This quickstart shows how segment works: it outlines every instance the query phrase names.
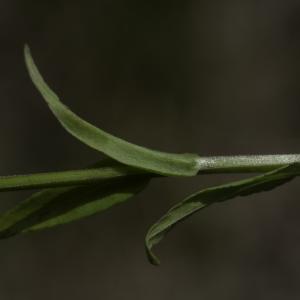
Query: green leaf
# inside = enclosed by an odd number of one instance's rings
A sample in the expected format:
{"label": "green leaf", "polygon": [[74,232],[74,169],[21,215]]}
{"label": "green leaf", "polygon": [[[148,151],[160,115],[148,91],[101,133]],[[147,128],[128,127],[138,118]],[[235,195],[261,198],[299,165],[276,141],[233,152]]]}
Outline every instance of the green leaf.
{"label": "green leaf", "polygon": [[173,207],[156,223],[148,231],[145,241],[147,254],[151,263],[158,265],[159,261],[152,251],[153,246],[159,243],[163,239],[167,232],[171,230],[174,226],[189,216],[206,207],[214,203],[228,200],[240,196],[244,196],[273,189],[291,180],[300,174],[300,164],[298,163],[283,167],[274,171],[266,173],[262,175],[243,180],[205,189],[192,195]]}
{"label": "green leaf", "polygon": [[82,142],[91,147],[124,164],[163,175],[176,176],[191,176],[196,175],[199,169],[198,161],[199,157],[195,154],[171,154],[152,150],[133,144],[111,135],[87,122],[76,115],[61,102],[56,94],[51,90],[42,77],[37,68],[30,53],[29,47],[25,45],[25,60],[31,79],[48,104],[55,116],[66,130]]}
{"label": "green leaf", "polygon": [[71,222],[103,211],[115,205],[126,201],[144,189],[149,181],[149,177],[143,176],[118,179],[95,185],[49,189],[34,194],[28,199],[21,203],[11,210],[5,213],[0,216],[0,238],[6,238],[21,233],[40,230]]}
{"label": "green leaf", "polygon": [[145,171],[121,164],[110,159],[95,165],[87,169],[66,171],[56,172],[42,173],[23,175],[4,176],[0,176],[0,192],[33,189],[37,189],[55,187],[80,185],[89,184],[93,184],[100,182],[114,179],[128,176],[132,176],[145,173]]}

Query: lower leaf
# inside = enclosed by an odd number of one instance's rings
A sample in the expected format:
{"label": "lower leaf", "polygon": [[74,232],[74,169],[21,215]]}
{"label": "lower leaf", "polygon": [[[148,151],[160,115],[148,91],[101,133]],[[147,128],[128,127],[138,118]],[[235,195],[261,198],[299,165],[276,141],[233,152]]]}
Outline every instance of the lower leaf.
{"label": "lower leaf", "polygon": [[177,224],[198,211],[214,203],[228,200],[240,196],[244,196],[273,189],[291,180],[296,176],[300,175],[300,163],[289,165],[268,173],[248,179],[234,182],[227,184],[202,190],[188,197],[178,204],[170,209],[161,219],[150,228],[146,236],[145,242],[147,255],[151,263],[157,265],[160,263],[158,259],[152,251],[153,246],[159,243],[164,237],[168,231],[169,231]]}
{"label": "lower leaf", "polygon": [[0,238],[6,238],[20,233],[29,232],[40,230],[71,222],[103,211],[115,205],[126,201],[144,189],[149,181],[149,177],[143,176],[137,176],[105,182],[95,185],[49,189],[33,194],[30,198],[18,205],[16,207],[0,216]]}

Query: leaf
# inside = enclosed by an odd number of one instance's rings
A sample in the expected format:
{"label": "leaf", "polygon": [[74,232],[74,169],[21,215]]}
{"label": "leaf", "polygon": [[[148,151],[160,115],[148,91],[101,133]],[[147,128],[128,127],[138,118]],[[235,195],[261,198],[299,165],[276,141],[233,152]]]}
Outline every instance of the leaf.
{"label": "leaf", "polygon": [[243,180],[205,189],[188,197],[178,204],[173,207],[156,223],[150,228],[146,236],[145,242],[146,246],[146,251],[149,259],[152,264],[158,265],[159,261],[152,251],[153,246],[159,243],[170,230],[177,224],[198,211],[214,203],[228,200],[240,196],[244,196],[273,189],[291,180],[300,174],[300,164],[298,163],[283,167],[274,171],[266,173],[262,175]]}
{"label": "leaf", "polygon": [[21,190],[46,188],[53,187],[70,186],[96,183],[113,179],[145,173],[145,171],[121,164],[110,159],[95,165],[87,169],[67,171],[43,173],[24,175],[0,176],[0,192]]}
{"label": "leaf", "polygon": [[198,162],[199,157],[195,154],[172,154],[151,150],[128,142],[107,133],[82,119],[75,114],[61,102],[56,94],[51,90],[42,77],[35,64],[31,55],[29,47],[25,45],[25,60],[31,78],[36,87],[44,98],[52,111],[64,128],[71,134],[82,142],[91,147],[124,164],[156,173],[161,175],[188,176],[196,175],[199,169]]}
{"label": "leaf", "polygon": [[103,211],[115,205],[126,201],[144,189],[149,181],[149,177],[144,176],[124,178],[91,186],[69,187],[49,189],[34,194],[28,199],[21,203],[11,210],[5,213],[0,216],[0,238],[6,238],[21,233],[40,230],[71,222]]}

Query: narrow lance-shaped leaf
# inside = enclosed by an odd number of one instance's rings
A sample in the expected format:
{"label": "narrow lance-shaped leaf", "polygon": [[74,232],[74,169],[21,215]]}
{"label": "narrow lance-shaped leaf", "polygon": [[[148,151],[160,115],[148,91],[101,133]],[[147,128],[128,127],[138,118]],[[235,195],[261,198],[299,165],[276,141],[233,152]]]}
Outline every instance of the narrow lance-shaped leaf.
{"label": "narrow lance-shaped leaf", "polygon": [[198,162],[199,157],[195,154],[172,154],[151,150],[128,142],[107,133],[82,119],[75,114],[61,102],[56,94],[51,90],[42,77],[37,68],[30,53],[29,47],[25,45],[25,60],[31,79],[48,104],[55,116],[66,130],[82,142],[91,147],[124,164],[150,171],[161,175],[188,176],[196,175],[199,169]]}
{"label": "narrow lance-shaped leaf", "polygon": [[248,179],[234,182],[210,188],[205,189],[188,197],[178,204],[173,207],[156,223],[150,228],[146,236],[146,250],[151,263],[158,265],[159,261],[152,251],[152,247],[160,242],[164,238],[165,234],[177,224],[198,211],[214,203],[228,200],[240,196],[244,196],[272,189],[289,181],[300,174],[300,164],[298,163],[283,167],[274,171]]}
{"label": "narrow lance-shaped leaf", "polygon": [[149,181],[149,177],[140,176],[138,177],[131,177],[114,180],[95,185],[49,189],[33,194],[30,198],[18,205],[14,208],[0,216],[0,238],[6,238],[16,234],[44,229],[71,222],[103,211],[117,204],[124,202],[143,190]]}
{"label": "narrow lance-shaped leaf", "polygon": [[132,176],[140,174],[146,174],[147,172],[143,170],[135,168],[122,164],[110,159],[96,164],[86,169],[66,171],[22,175],[4,176],[0,176],[0,192],[33,189],[37,189],[54,187],[71,186],[88,184],[92,184],[117,178]]}

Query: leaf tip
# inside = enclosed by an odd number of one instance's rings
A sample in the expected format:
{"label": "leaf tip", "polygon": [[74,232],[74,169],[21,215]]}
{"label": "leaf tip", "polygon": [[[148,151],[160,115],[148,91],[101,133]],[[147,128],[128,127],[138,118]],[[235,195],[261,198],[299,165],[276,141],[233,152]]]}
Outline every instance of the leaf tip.
{"label": "leaf tip", "polygon": [[25,44],[24,47],[24,54],[25,64],[28,72],[33,82],[34,82],[33,71],[34,67],[35,67],[33,59],[31,54],[31,50],[28,44]]}
{"label": "leaf tip", "polygon": [[29,52],[30,52],[30,48],[28,44],[26,42],[24,45],[24,53]]}
{"label": "leaf tip", "polygon": [[146,251],[147,257],[150,263],[155,266],[159,266],[160,265],[160,261],[157,256],[153,253],[152,249],[152,245],[148,245],[150,244],[146,241]]}
{"label": "leaf tip", "polygon": [[29,62],[28,61],[31,57],[31,52],[30,48],[28,44],[24,44],[24,52],[25,62]]}

